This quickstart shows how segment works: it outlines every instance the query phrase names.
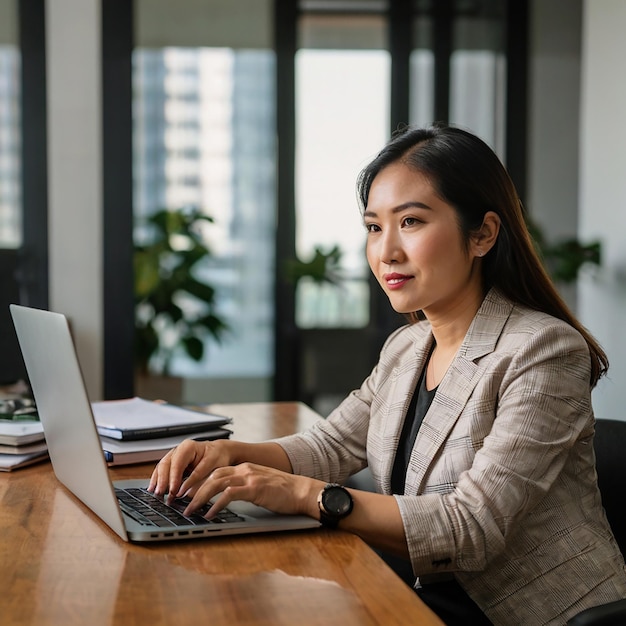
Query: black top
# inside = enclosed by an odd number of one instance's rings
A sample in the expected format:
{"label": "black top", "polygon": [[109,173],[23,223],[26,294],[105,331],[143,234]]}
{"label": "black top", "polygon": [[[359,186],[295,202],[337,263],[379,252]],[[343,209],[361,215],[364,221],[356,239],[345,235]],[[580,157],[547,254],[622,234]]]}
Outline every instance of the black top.
{"label": "black top", "polygon": [[426,366],[421,375],[410,403],[402,430],[391,475],[391,483],[392,493],[403,496],[405,487],[406,473],[411,453],[415,444],[416,437],[425,415],[429,408],[435,395],[437,387],[429,391],[426,387]]}

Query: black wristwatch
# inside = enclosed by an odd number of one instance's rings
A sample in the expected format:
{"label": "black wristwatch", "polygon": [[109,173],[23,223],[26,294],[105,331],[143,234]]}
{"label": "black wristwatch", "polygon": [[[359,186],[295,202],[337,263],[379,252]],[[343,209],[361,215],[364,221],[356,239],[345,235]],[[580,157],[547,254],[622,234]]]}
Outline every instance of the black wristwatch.
{"label": "black wristwatch", "polygon": [[318,504],[320,512],[320,522],[325,526],[329,528],[337,528],[339,521],[344,518],[352,512],[354,503],[352,497],[346,488],[338,484],[332,483],[328,483],[320,492],[318,496]]}

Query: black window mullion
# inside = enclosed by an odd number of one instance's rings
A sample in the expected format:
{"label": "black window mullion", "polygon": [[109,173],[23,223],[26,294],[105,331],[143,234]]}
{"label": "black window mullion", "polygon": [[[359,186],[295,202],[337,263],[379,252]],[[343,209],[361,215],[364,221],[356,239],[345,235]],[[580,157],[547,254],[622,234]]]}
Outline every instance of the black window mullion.
{"label": "black window mullion", "polygon": [[132,60],[133,38],[133,3],[126,0],[102,0],[102,84],[103,216],[103,273],[104,331],[104,372],[103,391],[105,400],[131,397],[134,392],[134,287],[133,262],[132,141]]}
{"label": "black window mullion", "polygon": [[274,0],[274,29],[276,61],[276,116],[278,145],[277,150],[277,213],[275,255],[275,280],[274,365],[273,400],[291,400],[299,395],[298,353],[299,337],[295,322],[295,290],[293,285],[286,280],[283,271],[285,260],[295,258],[296,217],[295,202],[295,57],[297,46],[297,29],[298,9],[295,0]]}
{"label": "black window mullion", "polygon": [[527,184],[527,126],[528,60],[529,13],[528,0],[508,0],[506,16],[506,48],[507,70],[506,101],[506,152],[505,159],[508,170],[522,199],[526,198]]}
{"label": "black window mullion", "polygon": [[433,5],[433,42],[434,64],[434,121],[447,123],[449,119],[450,85],[450,64],[453,42],[452,42],[454,11],[452,0],[437,0]]}
{"label": "black window mullion", "polygon": [[391,62],[390,109],[390,117],[391,133],[400,125],[408,123],[410,115],[410,57],[412,49],[412,0],[397,0],[389,3],[388,17],[389,47]]}
{"label": "black window mullion", "polygon": [[18,7],[19,33],[21,57],[21,126],[22,148],[21,166],[22,176],[22,232],[23,240],[20,256],[18,275],[22,303],[38,308],[47,309],[49,302],[48,262],[48,206],[47,139],[45,1],[41,0],[19,0]]}

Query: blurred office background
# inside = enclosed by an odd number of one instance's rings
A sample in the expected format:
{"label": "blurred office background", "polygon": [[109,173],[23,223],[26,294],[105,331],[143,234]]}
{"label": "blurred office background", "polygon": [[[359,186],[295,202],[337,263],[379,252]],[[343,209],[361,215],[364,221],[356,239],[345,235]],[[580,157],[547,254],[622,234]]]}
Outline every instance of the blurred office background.
{"label": "blurred office background", "polygon": [[[549,238],[572,237],[603,242],[602,267],[582,273],[576,285],[561,285],[564,295],[610,354],[612,375],[593,393],[598,415],[620,418],[620,382],[626,378],[625,337],[620,328],[626,301],[624,226],[626,143],[620,116],[626,105],[626,83],[619,60],[626,51],[619,27],[626,22],[626,5],[618,0],[247,0],[0,0],[0,274],[2,281],[0,384],[25,375],[5,305],[11,301],[67,313],[71,322],[91,399],[127,397],[137,392],[134,359],[133,243],[138,218],[165,208],[199,207],[215,220],[207,234],[212,255],[198,272],[216,291],[216,309],[230,328],[219,343],[208,337],[202,359],[194,362],[180,351],[172,361],[168,377],[178,381],[181,402],[303,400],[325,414],[367,375],[387,334],[402,322],[370,277],[364,255],[364,234],[354,192],[357,174],[400,123],[423,124],[442,119],[470,129],[487,141],[506,163],[528,210]],[[304,263],[337,247],[340,251],[339,284],[289,279],[287,269],[296,258]]]}

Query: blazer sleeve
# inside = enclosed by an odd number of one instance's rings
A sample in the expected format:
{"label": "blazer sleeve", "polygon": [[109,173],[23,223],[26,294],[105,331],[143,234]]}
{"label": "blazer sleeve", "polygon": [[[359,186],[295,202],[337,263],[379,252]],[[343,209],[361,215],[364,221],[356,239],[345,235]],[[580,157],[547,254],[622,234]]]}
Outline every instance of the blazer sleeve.
{"label": "blazer sleeve", "polygon": [[308,431],[274,440],[282,446],[288,456],[294,473],[332,482],[344,483],[348,477],[368,466],[367,445],[373,404],[379,391],[394,370],[388,364],[395,362],[395,352],[406,350],[406,346],[412,344],[402,337],[411,326],[403,326],[392,333],[387,339],[381,351],[381,358],[359,389],[352,391],[326,419],[321,419]]}

